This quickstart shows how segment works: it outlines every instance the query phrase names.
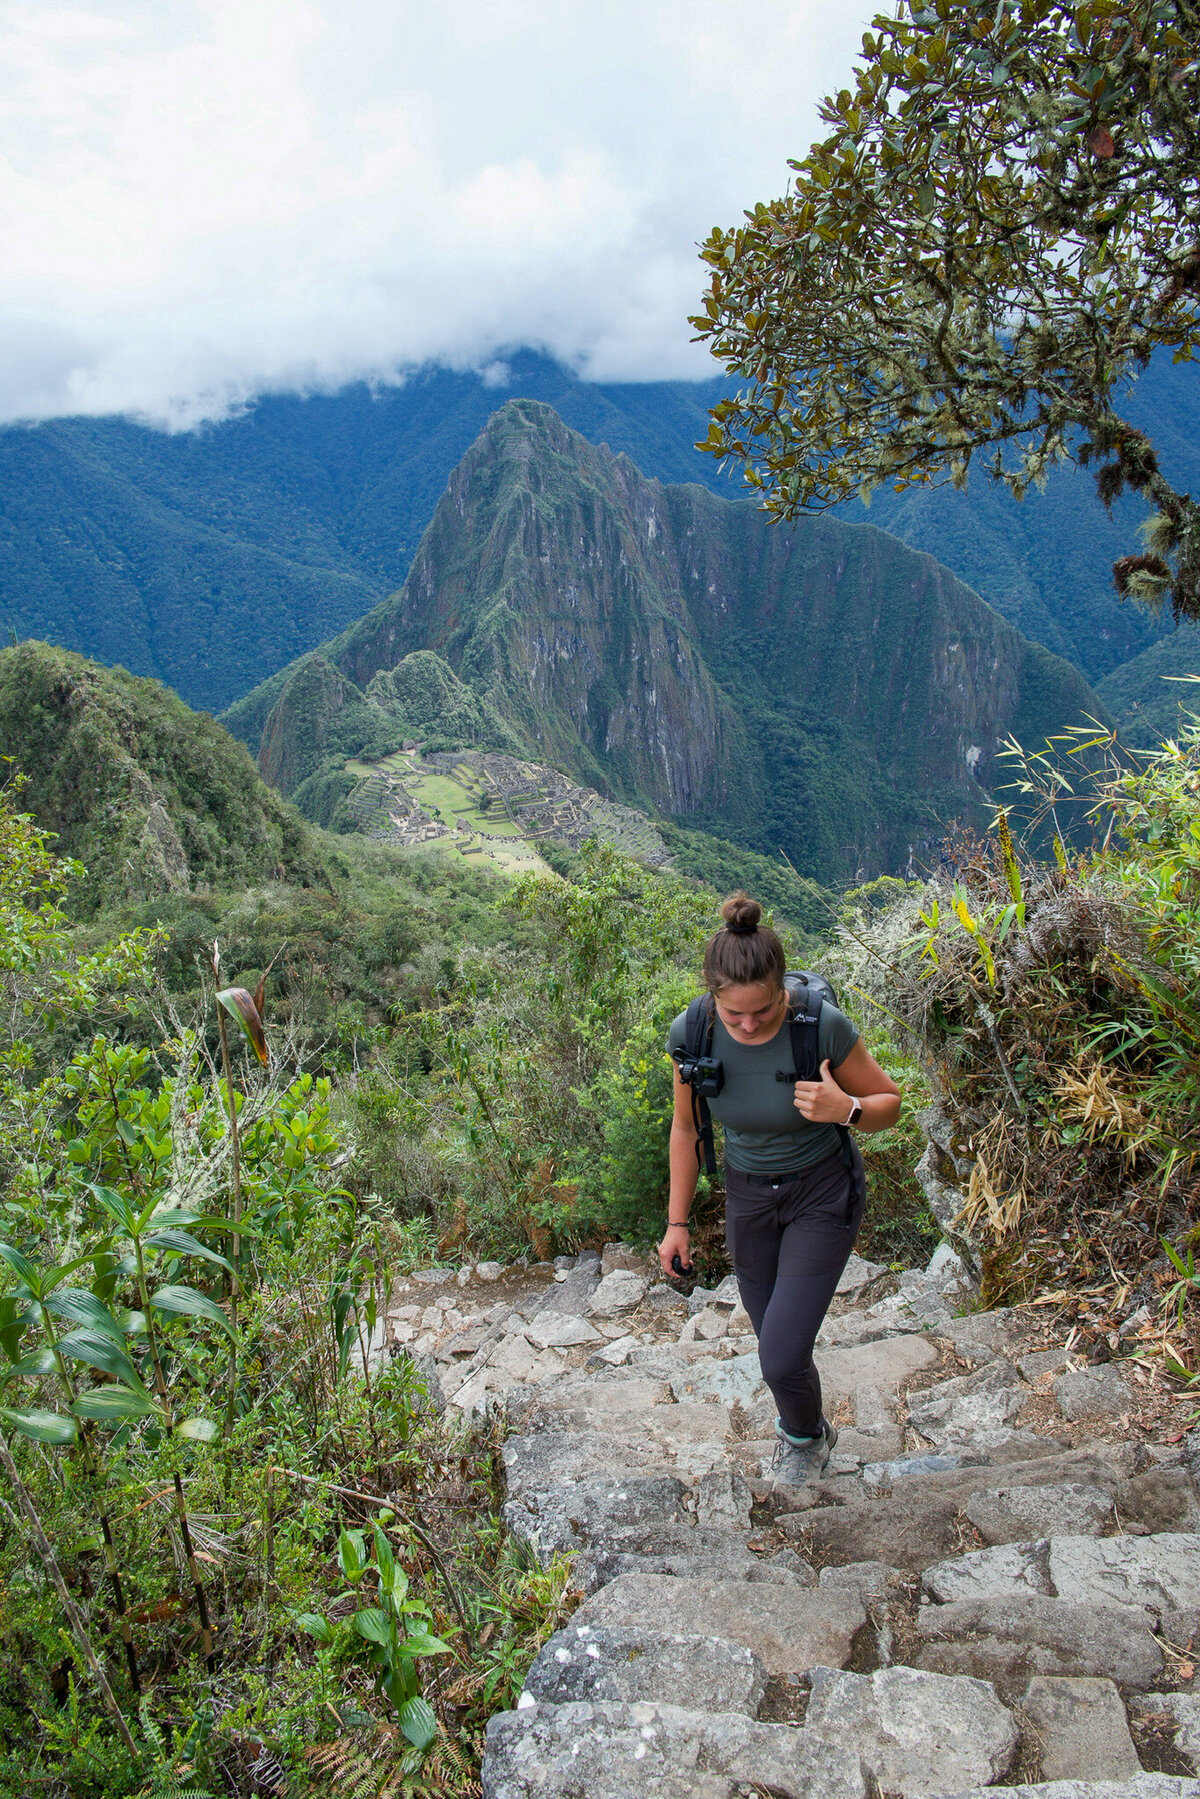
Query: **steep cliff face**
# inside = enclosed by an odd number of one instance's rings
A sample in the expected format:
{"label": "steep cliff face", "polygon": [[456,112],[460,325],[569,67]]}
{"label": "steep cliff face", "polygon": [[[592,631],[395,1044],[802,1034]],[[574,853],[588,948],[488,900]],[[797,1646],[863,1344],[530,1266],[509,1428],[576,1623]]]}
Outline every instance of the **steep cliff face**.
{"label": "steep cliff face", "polygon": [[645,481],[630,463],[570,432],[551,409],[527,400],[505,406],[454,472],[401,593],[377,608],[332,647],[339,664],[361,686],[415,644],[436,650],[546,757],[580,766],[601,789],[632,792],[671,812],[691,813],[703,797],[725,802],[735,732],[729,710],[697,651],[681,593],[646,516],[657,484]]}
{"label": "steep cliff face", "polygon": [[727,502],[698,487],[665,487],[572,432],[543,404],[514,400],[498,412],[454,473],[402,587],[323,652],[355,687],[383,701],[389,671],[415,650],[434,651],[538,759],[553,761],[593,785],[772,852],[782,847],[804,871],[824,877],[905,865],[914,846],[933,843],[956,815],[979,817],[999,743],[1015,728],[1038,738],[1100,705],[1071,666],[1031,646],[939,563],[871,526],[820,518],[783,531],[747,502]]}

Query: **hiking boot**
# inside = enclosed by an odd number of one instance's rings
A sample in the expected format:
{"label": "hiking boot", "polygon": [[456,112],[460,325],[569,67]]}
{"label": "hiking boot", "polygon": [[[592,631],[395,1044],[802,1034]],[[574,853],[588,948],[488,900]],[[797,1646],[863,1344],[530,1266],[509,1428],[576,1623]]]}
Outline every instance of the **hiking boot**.
{"label": "hiking boot", "polygon": [[801,1486],[818,1479],[829,1462],[838,1434],[836,1428],[822,1418],[822,1430],[818,1436],[809,1438],[794,1438],[782,1430],[780,1422],[776,1420],[777,1443],[772,1460],[770,1477],[782,1485]]}

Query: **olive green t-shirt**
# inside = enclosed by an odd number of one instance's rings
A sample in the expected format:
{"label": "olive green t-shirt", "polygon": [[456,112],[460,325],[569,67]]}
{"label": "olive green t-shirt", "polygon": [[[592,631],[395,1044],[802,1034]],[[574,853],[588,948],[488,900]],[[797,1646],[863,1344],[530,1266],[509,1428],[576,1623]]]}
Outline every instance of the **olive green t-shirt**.
{"label": "olive green t-shirt", "polygon": [[[722,1092],[708,1102],[712,1114],[724,1127],[726,1160],[742,1173],[779,1174],[814,1165],[838,1149],[840,1141],[835,1125],[809,1123],[795,1107],[793,1085],[776,1080],[776,1071],[793,1069],[790,1030],[786,1018],[775,1037],[763,1044],[749,1045],[733,1038],[717,1016],[711,1054],[723,1063],[724,1081]],[[861,1035],[851,1020],[828,1000],[821,1007],[817,1039],[818,1063],[828,1059],[835,1073]],[[680,1013],[671,1024],[667,1042],[669,1053],[684,1045],[686,1013]]]}

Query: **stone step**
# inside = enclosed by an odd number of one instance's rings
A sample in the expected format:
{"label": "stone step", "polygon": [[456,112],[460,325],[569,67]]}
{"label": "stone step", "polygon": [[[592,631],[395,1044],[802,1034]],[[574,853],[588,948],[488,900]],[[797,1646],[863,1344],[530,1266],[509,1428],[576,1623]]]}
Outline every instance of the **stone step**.
{"label": "stone step", "polygon": [[637,1629],[653,1633],[709,1636],[743,1645],[759,1655],[769,1675],[797,1674],[817,1665],[840,1667],[850,1662],[859,1633],[868,1629],[866,1609],[850,1587],[810,1588],[797,1580],[762,1582],[682,1578],[634,1571],[623,1574],[589,1598],[575,1615],[576,1624]]}
{"label": "stone step", "polygon": [[914,1645],[907,1654],[919,1667],[944,1674],[963,1674],[991,1680],[1006,1697],[1024,1689],[1034,1676],[1109,1678],[1130,1689],[1150,1686],[1162,1678],[1165,1666],[1163,1652],[1152,1633],[1150,1617],[1126,1607],[1086,1604],[1027,1591],[1019,1594],[923,1605],[917,1610]]}
{"label": "stone step", "polygon": [[758,1723],[737,1712],[707,1713],[659,1703],[581,1702],[550,1705],[524,1702],[518,1710],[500,1714],[489,1720],[482,1770],[483,1799],[642,1799],[741,1799],[746,1793],[767,1791],[779,1799],[867,1799],[868,1785],[858,1755],[803,1728]]}
{"label": "stone step", "polygon": [[[1127,1780],[1110,1781],[1066,1780],[1009,1786],[1002,1788],[1002,1799],[1200,1799],[1200,1780],[1144,1772]],[[965,1792],[931,1794],[928,1799],[1001,1799],[995,1787],[977,1787]]]}
{"label": "stone step", "polygon": [[739,1712],[755,1718],[766,1691],[767,1673],[760,1658],[746,1646],[707,1636],[689,1635],[658,1636],[643,1630],[572,1623],[549,1639],[530,1668],[524,1687],[541,1705],[585,1701],[653,1701],[675,1704],[685,1697],[689,1709],[707,1712]]}
{"label": "stone step", "polygon": [[[1074,1480],[1103,1487],[1115,1493],[1135,1461],[1132,1446],[1105,1446],[1103,1451],[1065,1451],[1047,1439],[1034,1440],[1047,1454],[1002,1466],[1002,1472],[981,1457],[979,1464],[952,1469],[933,1469],[894,1483],[891,1492],[846,1477],[824,1482],[783,1502],[797,1507],[778,1524],[807,1558],[831,1563],[861,1560],[865,1544],[876,1558],[916,1573],[959,1554],[963,1544],[962,1521],[964,1509],[976,1493],[1019,1487],[1048,1486]],[[1161,1501],[1153,1482],[1143,1490],[1149,1514],[1158,1517]],[[1132,1499],[1144,1496],[1135,1488]]]}
{"label": "stone step", "polygon": [[1054,1536],[1034,1542],[1013,1543],[971,1552],[928,1567],[922,1581],[929,1596],[940,1603],[1037,1593],[1079,1603],[1123,1608],[1150,1615],[1158,1624],[1165,1613],[1200,1609],[1200,1535],[1193,1533],[1167,1533],[1138,1537],[1095,1538],[1079,1535]]}
{"label": "stone step", "polygon": [[857,1755],[880,1790],[906,1799],[935,1790],[985,1784],[1003,1779],[1015,1761],[1020,1742],[1019,1723],[988,1682],[966,1677],[949,1677],[898,1666],[863,1675],[828,1667],[813,1668],[805,1728]]}

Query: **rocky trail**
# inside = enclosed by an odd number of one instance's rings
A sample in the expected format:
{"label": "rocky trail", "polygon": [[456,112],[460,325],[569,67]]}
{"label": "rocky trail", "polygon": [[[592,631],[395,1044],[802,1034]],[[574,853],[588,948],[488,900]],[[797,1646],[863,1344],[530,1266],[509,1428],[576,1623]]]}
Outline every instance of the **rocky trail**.
{"label": "rocky trail", "polygon": [[491,1720],[483,1771],[484,1799],[880,1799],[892,1795],[1041,1794],[1047,1799],[1158,1799],[1200,1792],[1200,1689],[1192,1653],[1200,1638],[1200,1434],[1178,1438],[1186,1416],[1133,1361],[1084,1366],[1038,1332],[1029,1312],[974,1313],[963,1264],[943,1245],[927,1269],[898,1276],[853,1257],[818,1345],[827,1411],[841,1435],[821,1483],[788,1489],[770,1480],[774,1414],[733,1280],[685,1298],[621,1245],[532,1270],[419,1271],[396,1296],[386,1337],[425,1359],[451,1408],[505,1413],[506,1523],[544,1556],[569,1550],[584,1602],[533,1663],[518,1708]]}

